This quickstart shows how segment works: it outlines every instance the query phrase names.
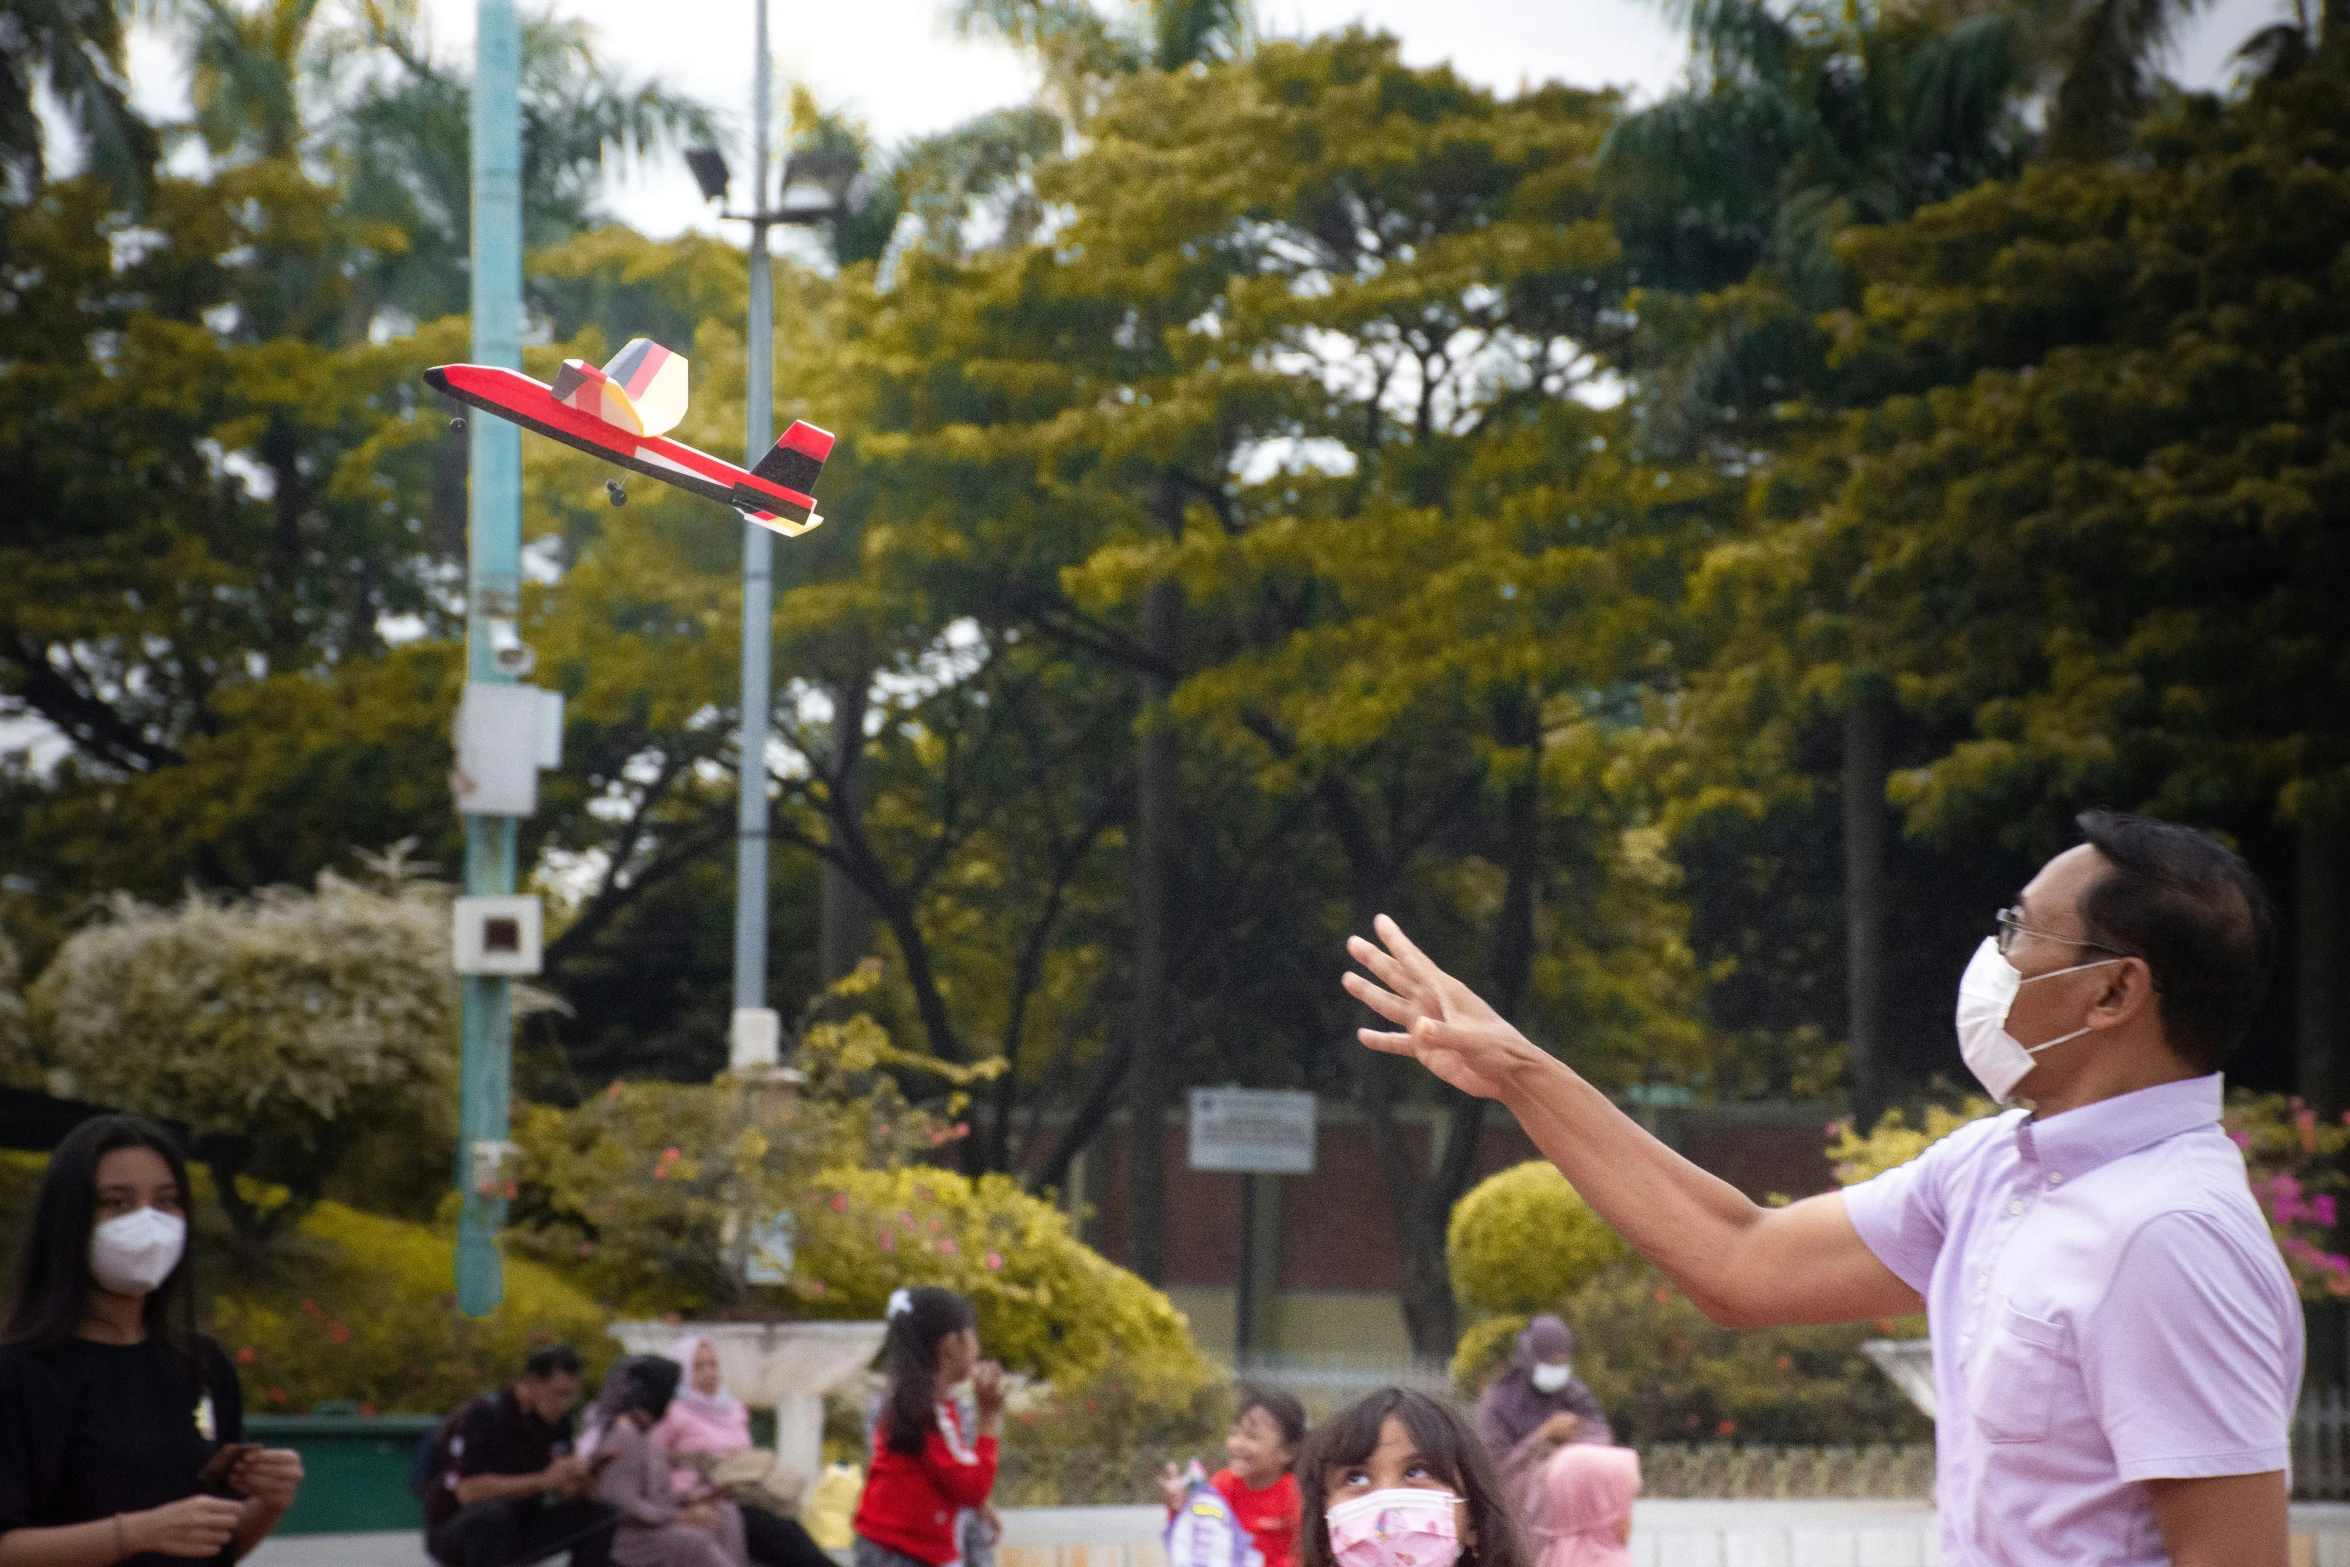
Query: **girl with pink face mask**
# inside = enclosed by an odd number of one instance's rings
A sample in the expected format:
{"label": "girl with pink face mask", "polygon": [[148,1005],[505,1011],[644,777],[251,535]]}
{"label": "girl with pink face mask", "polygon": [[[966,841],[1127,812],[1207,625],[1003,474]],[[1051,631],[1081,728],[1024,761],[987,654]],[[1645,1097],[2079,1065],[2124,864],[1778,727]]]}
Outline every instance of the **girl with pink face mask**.
{"label": "girl with pink face mask", "polygon": [[1312,1430],[1296,1466],[1303,1512],[1299,1534],[1299,1567],[1534,1567],[1507,1496],[1480,1441],[1456,1412],[1444,1404],[1408,1389],[1390,1388],[1371,1394]]}

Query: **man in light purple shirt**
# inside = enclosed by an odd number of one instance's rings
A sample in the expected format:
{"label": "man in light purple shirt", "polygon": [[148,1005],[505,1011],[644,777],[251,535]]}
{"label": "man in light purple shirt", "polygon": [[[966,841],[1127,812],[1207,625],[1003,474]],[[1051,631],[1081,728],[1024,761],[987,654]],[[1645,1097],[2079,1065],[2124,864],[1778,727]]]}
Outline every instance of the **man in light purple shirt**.
{"label": "man in light purple shirt", "polygon": [[2231,1143],[2218,1128],[2222,1068],[2264,997],[2274,933],[2264,892],[2241,860],[2203,833],[2144,819],[2093,811],[2079,818],[2086,841],[2047,863],[1969,966],[1957,1011],[1964,1060],[1994,1096],[2032,1103],[1958,1130],[1911,1163],[1850,1189],[1767,1210],[1670,1151],[1432,962],[1382,915],[1379,946],[1355,937],[1348,950],[1377,980],[1349,973],[1346,988],[1403,1032],[1359,1031],[1366,1046],[1416,1058],[1457,1089],[1502,1101],[1587,1201],[1714,1320],[1729,1327],[1846,1321],[1928,1310],[1938,1399],[1938,1501],[1945,1567],[2152,1567],[2287,1567],[2287,1442],[2303,1357],[2298,1302]]}

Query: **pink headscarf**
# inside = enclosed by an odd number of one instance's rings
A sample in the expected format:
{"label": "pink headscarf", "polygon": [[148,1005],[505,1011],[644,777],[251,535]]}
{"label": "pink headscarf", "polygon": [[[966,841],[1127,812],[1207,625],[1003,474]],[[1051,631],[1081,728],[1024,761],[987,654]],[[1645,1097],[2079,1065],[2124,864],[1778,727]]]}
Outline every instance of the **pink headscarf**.
{"label": "pink headscarf", "polygon": [[[667,1354],[685,1368],[686,1374],[663,1419],[653,1428],[652,1437],[671,1457],[703,1456],[720,1459],[750,1447],[749,1411],[730,1393],[701,1394],[690,1388],[691,1368],[696,1351],[706,1340],[690,1333],[673,1344]],[[682,1493],[696,1489],[702,1481],[692,1468],[679,1468],[673,1475],[673,1486]]]}
{"label": "pink headscarf", "polygon": [[1617,1534],[1641,1490],[1638,1454],[1630,1449],[1594,1444],[1568,1444],[1538,1466],[1525,1493],[1528,1529],[1537,1548],[1537,1567],[1631,1567],[1632,1558]]}

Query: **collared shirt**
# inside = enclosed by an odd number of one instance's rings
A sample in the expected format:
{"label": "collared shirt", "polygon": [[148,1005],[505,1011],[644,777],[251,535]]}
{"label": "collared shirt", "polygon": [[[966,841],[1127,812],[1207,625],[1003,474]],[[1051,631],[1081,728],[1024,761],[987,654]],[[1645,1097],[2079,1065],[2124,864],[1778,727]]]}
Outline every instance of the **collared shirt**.
{"label": "collared shirt", "polygon": [[2220,1128],[2221,1078],[2219,1073],[2138,1090],[2035,1122],[2019,1109],[1960,1128],[1914,1160],[1843,1193],[1862,1241],[1927,1301],[1936,1389],[1938,1509],[1945,1567],[2054,1567],[2079,1563],[2154,1567],[2169,1560],[2142,1481],[2285,1470],[2304,1347],[2297,1295],[2249,1187],[2241,1153]]}

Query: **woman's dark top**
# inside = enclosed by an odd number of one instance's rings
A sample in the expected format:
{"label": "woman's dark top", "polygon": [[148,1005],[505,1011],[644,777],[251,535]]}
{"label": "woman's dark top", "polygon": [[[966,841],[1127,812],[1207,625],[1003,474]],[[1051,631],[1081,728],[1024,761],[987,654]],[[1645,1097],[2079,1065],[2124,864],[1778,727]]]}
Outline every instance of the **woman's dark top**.
{"label": "woman's dark top", "polygon": [[[128,1347],[73,1338],[41,1349],[0,1347],[0,1530],[79,1524],[160,1506],[196,1494],[198,1473],[220,1444],[243,1440],[241,1392],[233,1369],[215,1342],[200,1337],[194,1367],[157,1334]],[[126,1559],[130,1567],[187,1567],[188,1559],[144,1553]]]}

